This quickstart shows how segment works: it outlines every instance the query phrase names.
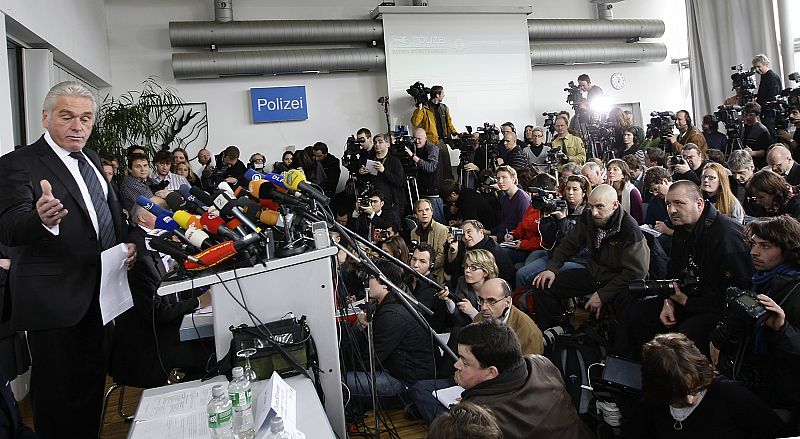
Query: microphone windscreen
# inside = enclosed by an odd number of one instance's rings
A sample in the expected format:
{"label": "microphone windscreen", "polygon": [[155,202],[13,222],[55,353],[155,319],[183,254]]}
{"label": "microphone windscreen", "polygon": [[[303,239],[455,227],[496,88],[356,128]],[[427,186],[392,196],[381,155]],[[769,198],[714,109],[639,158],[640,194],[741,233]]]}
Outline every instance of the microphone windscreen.
{"label": "microphone windscreen", "polygon": [[299,186],[301,183],[306,182],[306,178],[303,172],[298,169],[291,169],[285,173],[284,181],[284,185],[289,189],[297,191],[299,190]]}
{"label": "microphone windscreen", "polygon": [[184,262],[184,266],[187,270],[196,271],[212,267],[236,255],[237,251],[234,246],[234,241],[227,241],[209,248],[198,253],[193,256],[202,262],[202,265],[188,260]]}
{"label": "microphone windscreen", "polygon": [[263,224],[270,226],[275,226],[280,218],[280,214],[276,211],[267,209],[266,210],[262,210],[259,216],[259,221]]}
{"label": "microphone windscreen", "polygon": [[209,240],[209,235],[205,231],[198,229],[193,225],[186,229],[185,236],[190,241],[192,245],[198,248],[203,248],[203,244]]}
{"label": "microphone windscreen", "polygon": [[155,228],[158,229],[164,230],[169,232],[173,231],[178,228],[179,224],[172,217],[168,216],[157,216],[155,223]]}
{"label": "microphone windscreen", "polygon": [[165,199],[168,206],[172,211],[183,210],[186,202],[182,195],[179,192],[173,191],[167,195]]}
{"label": "microphone windscreen", "polygon": [[225,223],[222,218],[221,218],[215,214],[212,216],[211,212],[207,212],[200,216],[200,223],[202,224],[202,228],[212,233],[217,235],[219,226],[225,225]]}
{"label": "microphone windscreen", "polygon": [[253,195],[262,200],[264,199],[268,199],[270,195],[275,189],[273,185],[267,181],[263,180],[254,180],[249,183],[249,190]]}
{"label": "microphone windscreen", "polygon": [[173,218],[182,228],[187,229],[191,226],[198,228],[202,228],[202,225],[200,221],[200,217],[196,215],[193,215],[186,211],[182,210],[178,210],[173,214]]}
{"label": "microphone windscreen", "polygon": [[154,202],[143,196],[139,195],[136,200],[137,204],[152,213],[157,216],[172,216],[173,212],[167,210],[161,207]]}

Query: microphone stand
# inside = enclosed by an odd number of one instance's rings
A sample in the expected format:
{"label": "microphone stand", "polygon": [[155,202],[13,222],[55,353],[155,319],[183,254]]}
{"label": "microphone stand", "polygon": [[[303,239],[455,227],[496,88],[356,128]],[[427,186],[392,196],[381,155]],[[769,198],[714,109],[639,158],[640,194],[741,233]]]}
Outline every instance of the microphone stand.
{"label": "microphone stand", "polygon": [[380,438],[379,419],[377,415],[377,397],[376,382],[375,359],[376,355],[373,337],[373,320],[375,309],[375,303],[367,303],[365,310],[367,322],[367,334],[369,354],[370,380],[370,387],[373,407],[374,423],[375,421],[374,433],[376,438]]}
{"label": "microphone stand", "polygon": [[[384,284],[388,286],[398,300],[415,319],[419,325],[423,327],[442,351],[454,361],[459,359],[452,351],[445,342],[441,341],[429,324],[410,303],[405,292],[389,280],[374,264],[369,258],[365,256],[363,250],[357,245],[352,245],[358,252],[365,269],[372,273]],[[352,243],[353,239],[363,244],[374,251],[424,282],[440,290],[444,289],[439,284],[414,270],[406,264],[390,255],[382,249],[341,224],[300,208],[295,210],[301,215],[312,218],[316,221],[323,221],[332,226],[344,237]],[[433,311],[427,310],[429,315],[433,315]],[[420,308],[428,309],[420,304]]]}

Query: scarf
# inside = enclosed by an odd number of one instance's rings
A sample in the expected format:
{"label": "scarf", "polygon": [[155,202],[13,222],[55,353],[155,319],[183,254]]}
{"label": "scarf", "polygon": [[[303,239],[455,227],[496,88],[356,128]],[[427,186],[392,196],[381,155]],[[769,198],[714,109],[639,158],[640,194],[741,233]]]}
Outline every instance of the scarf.
{"label": "scarf", "polygon": [[[769,295],[771,284],[775,273],[786,274],[794,277],[800,274],[800,272],[793,266],[787,263],[782,263],[769,272],[755,272],[752,278],[752,292],[756,294],[764,294]],[[767,349],[766,336],[762,325],[755,332],[753,342],[753,352],[757,354],[766,354]]]}

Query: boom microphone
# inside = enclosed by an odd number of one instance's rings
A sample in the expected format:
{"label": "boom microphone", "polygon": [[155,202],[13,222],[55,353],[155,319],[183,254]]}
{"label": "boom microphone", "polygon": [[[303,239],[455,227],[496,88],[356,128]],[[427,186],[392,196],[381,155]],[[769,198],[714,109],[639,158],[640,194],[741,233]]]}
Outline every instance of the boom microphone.
{"label": "boom microphone", "polygon": [[288,189],[290,189],[301,192],[309,196],[321,204],[326,204],[330,202],[330,198],[325,195],[320,191],[307,182],[306,178],[303,172],[297,169],[292,169],[287,171],[284,178],[284,183]]}

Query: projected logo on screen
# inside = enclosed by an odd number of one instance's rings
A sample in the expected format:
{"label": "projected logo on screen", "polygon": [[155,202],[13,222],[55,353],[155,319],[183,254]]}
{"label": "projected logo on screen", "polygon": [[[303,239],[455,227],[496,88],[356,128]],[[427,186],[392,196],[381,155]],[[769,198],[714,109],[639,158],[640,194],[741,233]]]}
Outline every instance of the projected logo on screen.
{"label": "projected logo on screen", "polygon": [[304,86],[294,86],[290,87],[250,88],[253,123],[274,122],[279,121],[302,120],[308,119],[306,91]]}

